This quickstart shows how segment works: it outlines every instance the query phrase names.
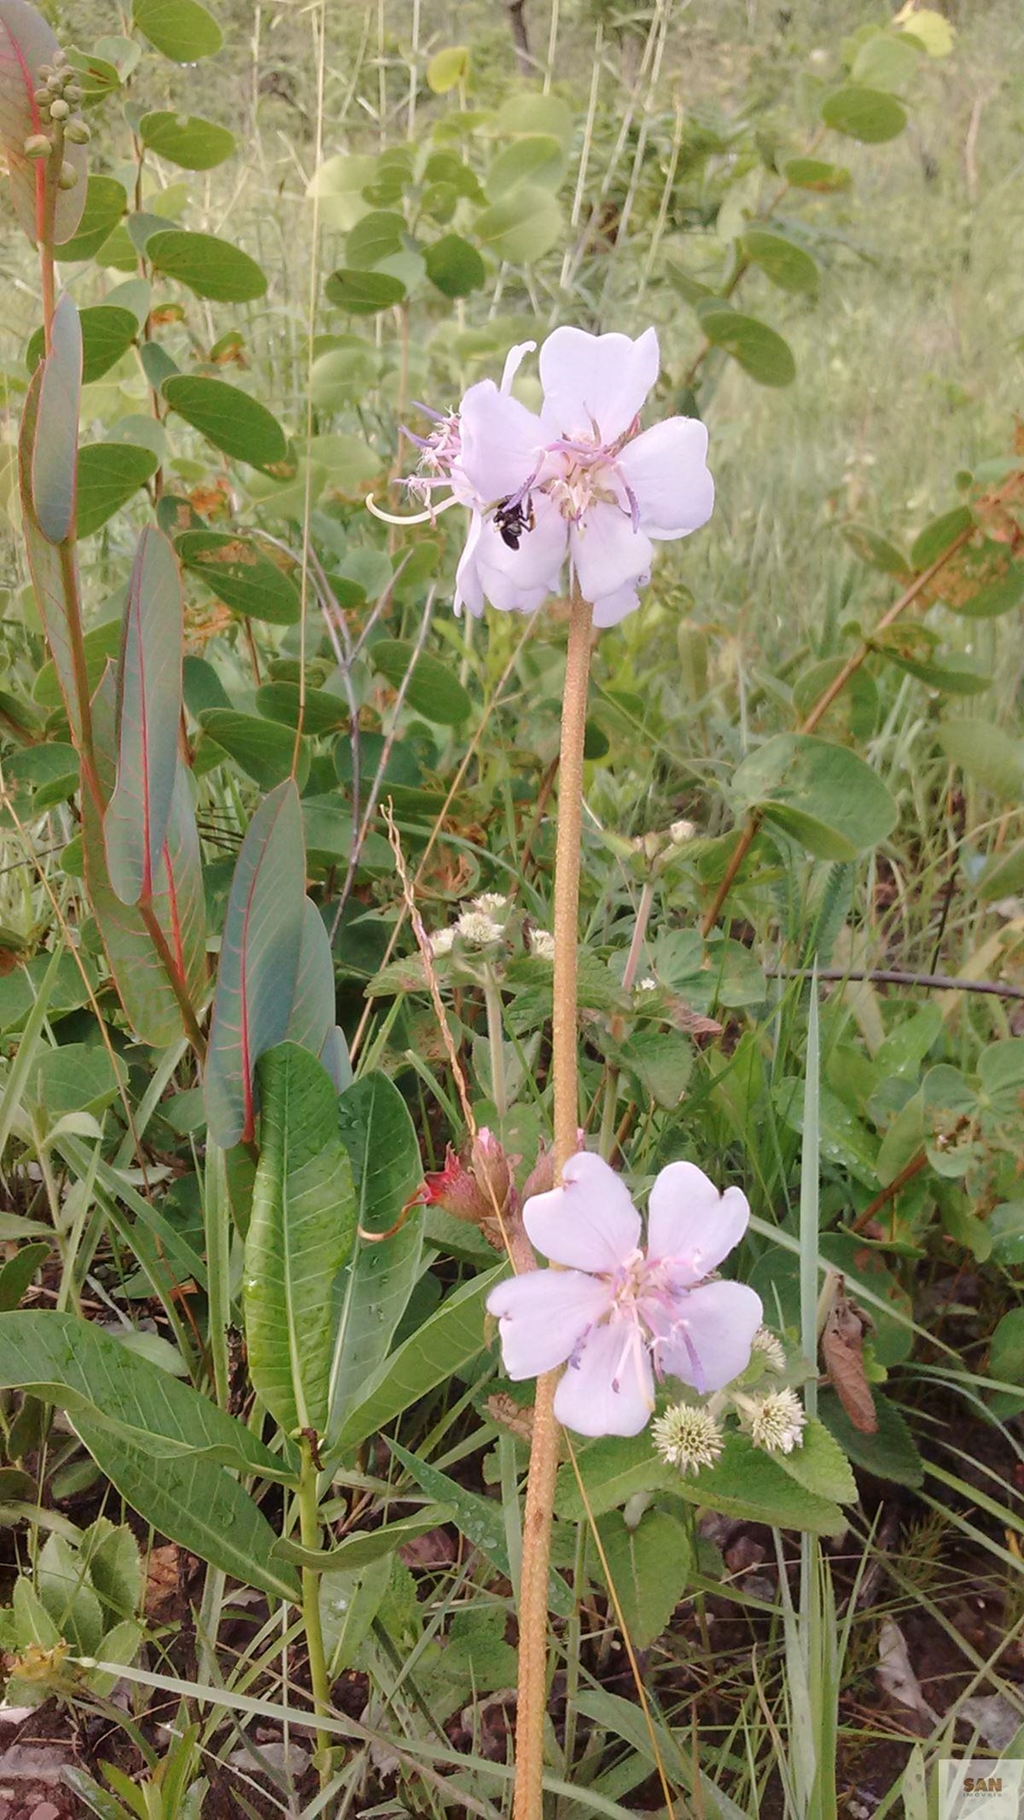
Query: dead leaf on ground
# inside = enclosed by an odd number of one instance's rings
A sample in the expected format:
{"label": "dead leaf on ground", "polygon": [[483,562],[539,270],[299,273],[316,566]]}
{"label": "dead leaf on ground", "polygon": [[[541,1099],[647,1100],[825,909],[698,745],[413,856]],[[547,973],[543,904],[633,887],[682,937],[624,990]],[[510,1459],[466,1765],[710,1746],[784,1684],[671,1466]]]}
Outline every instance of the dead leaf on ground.
{"label": "dead leaf on ground", "polygon": [[864,1334],[870,1324],[867,1316],[846,1297],[842,1277],[837,1282],[832,1304],[821,1337],[821,1350],[828,1376],[850,1421],[861,1433],[876,1433],[878,1425],[872,1393],[866,1377],[863,1359]]}

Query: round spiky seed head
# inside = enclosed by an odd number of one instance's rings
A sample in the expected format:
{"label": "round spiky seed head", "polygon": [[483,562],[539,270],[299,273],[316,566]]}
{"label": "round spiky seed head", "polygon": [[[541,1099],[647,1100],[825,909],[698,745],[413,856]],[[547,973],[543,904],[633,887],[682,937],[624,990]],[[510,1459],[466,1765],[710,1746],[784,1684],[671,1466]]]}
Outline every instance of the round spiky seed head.
{"label": "round spiky seed head", "polygon": [[67,122],[65,129],[65,137],[70,143],[81,145],[89,143],[91,136],[91,132],[88,126],[83,120],[73,119]]}
{"label": "round spiky seed head", "polygon": [[803,1431],[806,1419],[800,1400],[791,1389],[785,1388],[755,1399],[744,1400],[741,1409],[741,1418],[755,1445],[770,1452],[776,1451],[788,1454],[803,1444]]}
{"label": "round spiky seed head", "polygon": [[44,134],[35,134],[30,136],[25,140],[23,150],[26,157],[32,159],[48,157],[52,149],[50,139]]}
{"label": "round spiky seed head", "polygon": [[655,1450],[667,1464],[674,1466],[683,1474],[689,1471],[696,1473],[704,1466],[714,1466],[723,1451],[725,1436],[707,1407],[681,1403],[670,1407],[652,1423],[651,1433]]}
{"label": "round spiky seed head", "polygon": [[75,166],[66,161],[62,166],[58,179],[58,187],[62,190],[68,191],[76,187],[79,179],[79,174]]}
{"label": "round spiky seed head", "polygon": [[71,110],[68,102],[58,96],[50,103],[50,117],[56,121],[64,121],[69,117]]}

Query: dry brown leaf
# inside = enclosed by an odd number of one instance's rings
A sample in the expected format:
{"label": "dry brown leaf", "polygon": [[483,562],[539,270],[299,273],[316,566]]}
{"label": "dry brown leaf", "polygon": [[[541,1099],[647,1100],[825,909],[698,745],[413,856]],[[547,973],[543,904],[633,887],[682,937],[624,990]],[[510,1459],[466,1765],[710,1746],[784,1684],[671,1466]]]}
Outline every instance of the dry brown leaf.
{"label": "dry brown leaf", "polygon": [[828,1376],[850,1421],[861,1433],[876,1433],[878,1425],[872,1392],[866,1378],[863,1360],[864,1332],[869,1323],[866,1316],[846,1297],[842,1277],[837,1282],[832,1304],[821,1337],[821,1350]]}

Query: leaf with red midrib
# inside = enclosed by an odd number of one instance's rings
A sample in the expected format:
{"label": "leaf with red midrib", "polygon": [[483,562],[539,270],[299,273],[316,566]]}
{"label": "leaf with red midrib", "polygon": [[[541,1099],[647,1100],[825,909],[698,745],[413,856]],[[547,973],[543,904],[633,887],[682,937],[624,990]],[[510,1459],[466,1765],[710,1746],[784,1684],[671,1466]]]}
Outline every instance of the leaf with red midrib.
{"label": "leaf with red midrib", "polygon": [[[34,96],[40,65],[52,65],[60,47],[54,32],[38,11],[25,0],[0,0],[0,136],[10,173],[12,197],[18,219],[33,245],[43,238],[43,206],[46,159],[28,160],[23,153],[26,139],[45,130]],[[64,157],[78,172],[78,181],[72,189],[56,192],[54,240],[60,246],[76,233],[85,205],[87,159],[85,147],[65,141]]]}
{"label": "leaf with red midrib", "polygon": [[177,766],[177,744],[182,692],[183,600],[177,562],[170,542],[156,527],[146,527],[139,538],[126,601],[118,677],[117,739],[118,743],[117,781],[104,819],[108,867],[112,885],[123,902],[131,904],[151,895],[169,823]]}
{"label": "leaf with red midrib", "polygon": [[205,1101],[211,1139],[226,1149],[253,1137],[255,1116],[254,1069],[259,1056],[285,1039],[294,996],[305,913],[305,857],[300,804],[295,782],[290,777],[268,794],[250,824],[235,867],[224,926],[206,1068]]}

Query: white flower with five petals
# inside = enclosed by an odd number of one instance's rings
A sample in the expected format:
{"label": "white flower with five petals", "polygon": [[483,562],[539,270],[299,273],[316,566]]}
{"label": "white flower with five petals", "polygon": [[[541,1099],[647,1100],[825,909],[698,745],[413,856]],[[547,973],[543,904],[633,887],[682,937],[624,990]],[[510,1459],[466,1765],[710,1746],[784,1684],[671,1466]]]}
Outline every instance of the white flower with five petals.
{"label": "white flower with five petals", "polygon": [[702,1171],[686,1161],[670,1164],[658,1174],[650,1195],[647,1251],[640,1248],[641,1220],[623,1180],[598,1156],[581,1151],[566,1162],[561,1186],[528,1200],[522,1212],[525,1228],[534,1248],[564,1269],[529,1271],[501,1283],[488,1296],[487,1309],[498,1318],[505,1369],[513,1380],[535,1376],[568,1362],[555,1394],[555,1415],[563,1425],[583,1435],[637,1435],[654,1410],[654,1377],[673,1376],[704,1394],[723,1388],[745,1369],[762,1316],[761,1298],[748,1286],[708,1277],[745,1233],[750,1211],[744,1194],[733,1186],[721,1194]]}

